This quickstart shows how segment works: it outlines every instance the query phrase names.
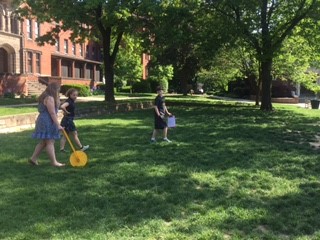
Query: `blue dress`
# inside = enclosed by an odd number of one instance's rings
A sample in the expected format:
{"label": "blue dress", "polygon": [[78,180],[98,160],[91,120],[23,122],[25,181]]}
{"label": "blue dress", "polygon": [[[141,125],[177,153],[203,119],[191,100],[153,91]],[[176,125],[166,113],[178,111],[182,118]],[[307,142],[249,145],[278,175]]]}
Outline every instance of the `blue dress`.
{"label": "blue dress", "polygon": [[[48,111],[46,106],[42,103],[39,103],[38,109],[39,113],[38,117],[37,117],[35,129],[34,133],[32,134],[32,138],[39,139],[60,139],[60,133],[58,127],[54,123]],[[58,109],[56,109],[56,114],[58,111]]]}

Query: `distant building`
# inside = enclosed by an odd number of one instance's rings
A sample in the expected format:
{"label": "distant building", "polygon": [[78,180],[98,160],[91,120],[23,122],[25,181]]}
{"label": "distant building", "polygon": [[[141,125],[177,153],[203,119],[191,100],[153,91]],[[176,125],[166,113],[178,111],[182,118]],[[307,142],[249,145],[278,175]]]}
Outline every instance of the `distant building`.
{"label": "distant building", "polygon": [[82,43],[75,43],[70,40],[71,31],[62,32],[60,33],[55,45],[46,44],[40,47],[36,42],[36,38],[51,30],[55,25],[50,23],[38,23],[36,19],[25,19],[21,22],[14,13],[11,7],[11,0],[0,0],[0,96],[7,92],[11,92],[27,95],[31,93],[35,94],[36,88],[41,89],[41,84],[46,84],[53,81],[63,84],[76,83],[92,86],[97,82],[102,80],[101,61],[101,53],[99,44],[89,41],[85,41]]}

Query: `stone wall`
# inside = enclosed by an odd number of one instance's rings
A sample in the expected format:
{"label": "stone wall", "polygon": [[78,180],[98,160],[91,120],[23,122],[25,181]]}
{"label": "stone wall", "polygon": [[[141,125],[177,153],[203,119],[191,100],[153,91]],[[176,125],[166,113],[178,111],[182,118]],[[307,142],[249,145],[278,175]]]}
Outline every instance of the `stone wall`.
{"label": "stone wall", "polygon": [[[112,114],[118,112],[124,112],[142,109],[149,109],[153,107],[153,103],[151,101],[149,102],[126,103],[122,103],[110,105],[104,108],[98,107],[92,107],[85,109],[80,109],[76,114],[77,118],[84,118],[90,116],[105,114]],[[8,116],[0,117],[0,133],[9,133],[22,131],[34,128],[35,127],[35,123],[38,113],[28,113],[30,114],[25,114]],[[64,116],[60,110],[58,114],[59,122],[62,118]]]}

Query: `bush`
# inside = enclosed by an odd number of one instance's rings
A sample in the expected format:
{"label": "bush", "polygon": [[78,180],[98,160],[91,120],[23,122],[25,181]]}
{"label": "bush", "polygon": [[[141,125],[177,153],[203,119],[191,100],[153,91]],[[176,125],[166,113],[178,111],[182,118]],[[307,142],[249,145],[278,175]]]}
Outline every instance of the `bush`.
{"label": "bush", "polygon": [[79,96],[86,97],[86,96],[90,96],[91,94],[89,87],[84,85],[78,84],[66,84],[61,86],[60,92],[65,95],[66,93],[70,88],[74,88],[75,89],[79,92]]}
{"label": "bush", "polygon": [[106,87],[107,86],[103,83],[100,83],[96,85],[97,90],[100,90],[105,91]]}
{"label": "bush", "polygon": [[132,87],[133,92],[136,93],[150,93],[151,91],[151,89],[150,82],[145,80],[140,80],[142,81],[136,82],[134,83]]}
{"label": "bush", "polygon": [[124,93],[131,93],[132,91],[132,87],[130,86],[126,86],[121,88],[120,87],[119,92]]}
{"label": "bush", "polygon": [[105,91],[100,89],[97,89],[93,91],[92,94],[93,95],[95,96],[100,95],[104,95],[105,93]]}
{"label": "bush", "polygon": [[12,92],[8,92],[4,93],[4,98],[9,98],[14,99],[15,98],[15,94]]}

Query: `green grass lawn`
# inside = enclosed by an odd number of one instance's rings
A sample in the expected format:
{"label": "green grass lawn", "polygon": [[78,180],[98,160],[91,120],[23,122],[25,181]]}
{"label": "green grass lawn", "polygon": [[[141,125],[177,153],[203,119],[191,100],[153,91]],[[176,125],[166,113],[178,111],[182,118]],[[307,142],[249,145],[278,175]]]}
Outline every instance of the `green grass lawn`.
{"label": "green grass lawn", "polygon": [[35,98],[6,98],[0,97],[0,106],[8,105],[12,105],[25,104],[35,103],[37,102]]}
{"label": "green grass lawn", "polygon": [[[315,141],[315,136],[318,132],[319,111],[277,106],[277,111],[267,114],[252,106],[220,104],[202,104],[170,107],[170,111],[176,115],[178,127],[168,133],[172,143],[159,142],[155,144],[149,143],[153,122],[152,110],[147,110],[76,120],[80,135],[83,144],[91,144],[88,151],[89,163],[85,168],[78,169],[68,166],[62,169],[52,168],[45,154],[41,156],[39,168],[27,165],[27,158],[31,155],[36,142],[30,139],[31,131],[4,135],[0,135],[0,171],[1,175],[0,188],[0,239],[186,239],[320,239],[320,180],[319,151],[311,148],[309,142]],[[69,154],[57,153],[59,161],[67,162]]]}

